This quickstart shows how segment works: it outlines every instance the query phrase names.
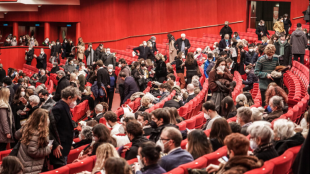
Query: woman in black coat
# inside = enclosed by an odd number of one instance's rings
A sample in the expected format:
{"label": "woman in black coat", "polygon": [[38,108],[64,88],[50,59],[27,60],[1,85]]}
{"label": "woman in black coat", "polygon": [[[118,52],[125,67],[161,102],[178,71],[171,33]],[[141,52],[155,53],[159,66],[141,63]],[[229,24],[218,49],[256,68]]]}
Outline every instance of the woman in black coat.
{"label": "woman in black coat", "polygon": [[[275,54],[280,55],[280,49],[282,44],[284,47],[284,55],[281,55],[282,58],[279,58],[279,61],[281,65],[287,66],[291,67],[292,61],[292,47],[285,38],[285,35],[283,34],[278,41],[274,43],[276,50]],[[284,41],[283,43],[280,41]]]}
{"label": "woman in black coat", "polygon": [[68,41],[69,41],[68,46],[66,48],[66,57],[74,57],[74,52],[75,52],[73,48],[75,47],[73,42],[70,38]]}
{"label": "woman in black coat", "polygon": [[245,55],[246,51],[243,49],[244,47],[242,42],[239,42],[236,47],[237,59],[237,70],[240,74],[241,75],[245,74],[244,65]]}
{"label": "woman in black coat", "polygon": [[157,61],[156,62],[155,77],[156,78],[158,82],[162,83],[166,80],[167,72],[167,68],[165,63],[165,59],[163,55],[160,54],[156,56]]}
{"label": "woman in black coat", "polygon": [[256,33],[258,36],[258,40],[263,40],[261,39],[263,36],[267,36],[267,34],[270,35],[268,31],[266,26],[263,24],[265,24],[264,20],[260,20],[260,23],[258,25],[256,29]]}
{"label": "woman in black coat", "polygon": [[141,89],[143,89],[143,82],[142,84],[144,77],[143,79],[144,74],[141,68],[140,69],[140,64],[139,62],[135,62],[133,66],[134,69],[132,70],[131,74],[132,76],[135,80],[141,92]]}
{"label": "woman in black coat", "polygon": [[293,25],[292,24],[289,18],[288,19],[288,14],[284,14],[283,16],[283,20],[284,28],[286,32],[286,35],[290,34],[287,32],[289,32],[289,28]]}
{"label": "woman in black coat", "polygon": [[198,75],[197,72],[198,65],[196,59],[195,61],[193,53],[188,53],[188,55],[187,55],[185,63],[186,71],[187,84],[190,84],[192,80],[192,78],[194,75]]}
{"label": "woman in black coat", "polygon": [[62,54],[61,55],[63,60],[66,56],[67,58],[68,53],[67,52],[67,47],[69,47],[69,44],[67,39],[65,38],[63,42],[62,46],[61,50],[62,48]]}

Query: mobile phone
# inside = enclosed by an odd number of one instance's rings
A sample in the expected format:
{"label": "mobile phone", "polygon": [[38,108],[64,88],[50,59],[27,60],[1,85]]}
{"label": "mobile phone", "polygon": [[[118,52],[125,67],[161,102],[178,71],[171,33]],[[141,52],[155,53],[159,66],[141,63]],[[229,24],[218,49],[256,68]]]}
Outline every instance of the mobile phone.
{"label": "mobile phone", "polygon": [[224,157],[221,157],[226,163],[228,160],[227,156],[222,156]]}

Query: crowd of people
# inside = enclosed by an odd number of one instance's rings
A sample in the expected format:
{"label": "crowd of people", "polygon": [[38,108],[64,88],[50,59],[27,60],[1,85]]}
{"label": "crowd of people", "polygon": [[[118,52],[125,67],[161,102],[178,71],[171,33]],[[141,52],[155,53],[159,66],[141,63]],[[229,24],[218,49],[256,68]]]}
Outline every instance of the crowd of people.
{"label": "crowd of people", "polygon": [[[37,173],[50,170],[49,165],[56,169],[66,165],[70,150],[86,145],[74,163],[96,154],[96,161],[91,173],[122,174],[149,174],[159,174],[168,172],[179,166],[193,161],[222,147],[227,145],[227,156],[221,158],[219,166],[211,164],[205,169],[188,169],[192,172],[225,173],[245,172],[263,166],[264,162],[281,155],[289,148],[301,145],[308,134],[310,118],[307,111],[299,126],[289,120],[277,119],[288,111],[288,95],[281,80],[283,72],[292,67],[292,55],[302,63],[307,45],[307,36],[301,28],[301,24],[297,24],[297,30],[288,36],[290,24],[286,15],[275,24],[276,34],[266,41],[268,33],[262,20],[256,32],[262,43],[250,44],[245,40],[241,40],[237,32],[233,33],[227,22],[220,32],[221,39],[212,50],[199,48],[193,53],[189,51],[191,45],[184,32],[177,41],[172,34],[168,34],[169,59],[157,51],[155,35],[132,50],[133,54],[139,56],[138,60],[129,65],[125,59],[119,58],[101,43],[95,50],[90,42],[87,49],[81,37],[75,47],[71,40],[64,39],[62,44],[58,41],[50,43],[46,38],[42,45],[50,46],[51,52],[49,60],[53,65],[51,71],[46,70],[47,56],[42,48],[39,56],[34,55],[33,46],[37,46],[34,37],[22,36],[19,43],[30,47],[25,53],[27,64],[31,65],[32,59],[36,57],[39,71],[30,77],[21,71],[10,68],[7,74],[0,63],[0,151],[13,148],[9,156],[2,159],[1,172],[6,174],[29,173]],[[201,109],[204,114],[204,124],[201,129],[179,130],[178,124],[185,120],[179,114],[177,109],[192,101],[202,89],[201,78],[206,78],[210,95],[206,96]],[[73,122],[71,110],[86,100],[88,101],[89,109],[81,122]],[[254,103],[250,92],[255,83],[259,84],[263,106],[259,108],[251,107]],[[243,93],[239,94],[234,101],[231,96],[237,83],[233,79],[235,70],[243,76]],[[120,94],[120,106],[124,107],[124,114],[120,116],[111,111],[115,92]],[[58,82],[54,92],[50,93],[45,85],[47,74],[56,76]],[[169,97],[174,90],[176,94],[161,107],[149,113],[145,111]],[[141,103],[136,112],[125,103],[136,99],[141,97]],[[125,162],[136,158],[138,162],[131,166]],[[67,61],[64,66],[59,66],[60,56]],[[187,139],[186,149],[181,149],[181,141]],[[226,120],[236,116],[236,122],[228,123]],[[210,136],[206,137],[205,130],[210,130]],[[151,86],[150,91],[145,92],[146,86]],[[79,142],[74,142],[73,138],[80,138]],[[77,47],[77,54],[72,50]],[[270,124],[275,120],[273,128]],[[12,38],[10,44],[14,47]],[[104,118],[104,123],[98,123]]]}

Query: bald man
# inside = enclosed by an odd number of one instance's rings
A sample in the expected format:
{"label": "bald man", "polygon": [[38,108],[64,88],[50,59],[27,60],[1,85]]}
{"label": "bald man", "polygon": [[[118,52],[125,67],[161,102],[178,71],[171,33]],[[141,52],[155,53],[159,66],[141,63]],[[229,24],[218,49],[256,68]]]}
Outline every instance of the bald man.
{"label": "bald man", "polygon": [[187,87],[188,98],[184,101],[184,104],[187,103],[195,97],[196,95],[194,92],[195,88],[193,84],[188,84]]}
{"label": "bald man", "polygon": [[229,36],[227,33],[224,37],[224,39],[222,39],[219,43],[219,48],[220,52],[225,51],[223,52],[229,53],[229,49],[231,46],[231,39],[230,41]]}

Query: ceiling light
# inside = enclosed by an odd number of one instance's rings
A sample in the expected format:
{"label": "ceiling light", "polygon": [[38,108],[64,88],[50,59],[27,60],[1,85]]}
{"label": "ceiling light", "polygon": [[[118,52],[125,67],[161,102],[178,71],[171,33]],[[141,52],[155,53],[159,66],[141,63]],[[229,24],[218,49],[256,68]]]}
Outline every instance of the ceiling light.
{"label": "ceiling light", "polygon": [[38,7],[41,7],[41,5],[38,5]]}
{"label": "ceiling light", "polygon": [[7,14],[7,12],[4,12],[4,14]]}

